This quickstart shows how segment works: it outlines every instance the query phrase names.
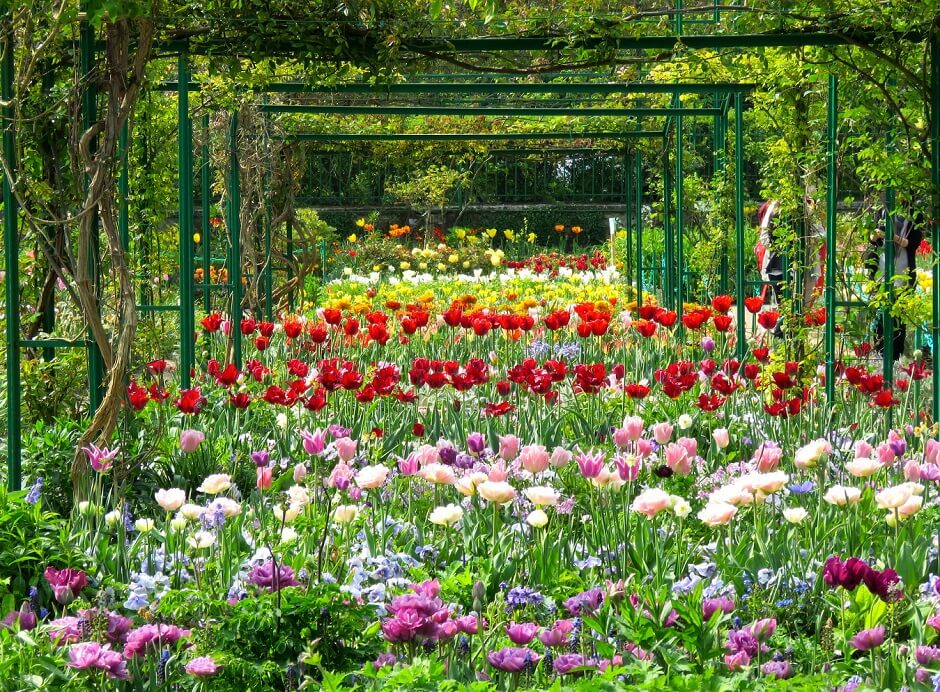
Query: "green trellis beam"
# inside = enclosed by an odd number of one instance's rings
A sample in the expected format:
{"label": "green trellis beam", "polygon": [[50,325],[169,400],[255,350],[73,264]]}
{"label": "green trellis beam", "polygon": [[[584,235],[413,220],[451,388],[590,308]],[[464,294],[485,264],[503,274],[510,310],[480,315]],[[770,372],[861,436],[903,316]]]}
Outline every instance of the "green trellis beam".
{"label": "green trellis beam", "polygon": [[[668,35],[656,36],[606,37],[583,38],[567,41],[555,36],[503,37],[499,36],[464,38],[404,39],[400,43],[401,53],[438,53],[443,55],[503,52],[555,52],[565,49],[606,49],[618,51],[639,51],[704,50],[713,49],[833,46],[880,42],[885,38],[870,31],[856,30],[842,33],[813,31],[786,31],[745,34]],[[221,40],[191,41],[183,39],[159,43],[157,49],[164,52],[176,52],[190,44],[192,54],[211,55],[230,52],[230,42]],[[897,32],[888,40],[922,42],[928,37],[921,32]],[[296,46],[284,44],[283,51],[284,56],[296,55]],[[377,31],[372,38],[377,43],[388,39]],[[269,46],[272,54],[279,53],[278,46]]]}
{"label": "green trellis beam", "polygon": [[717,115],[720,110],[709,107],[700,108],[538,108],[531,104],[525,107],[427,106],[395,106],[299,104],[260,104],[257,109],[262,113],[323,114],[348,115],[377,115],[428,116],[440,115],[453,116],[528,116],[535,117],[558,116],[610,117],[663,117],[673,115]]}
{"label": "green trellis beam", "polygon": [[[601,95],[606,94],[732,94],[743,89],[752,89],[756,85],[729,83],[669,83],[629,82],[621,83],[597,82],[483,83],[462,82],[458,83],[432,83],[416,81],[399,83],[350,83],[327,86],[287,82],[275,83],[250,88],[245,91],[257,93],[320,94],[404,95],[421,94],[559,94],[564,93]],[[164,82],[155,89],[163,91],[177,91],[177,85],[173,82]],[[195,92],[201,89],[200,83],[192,83],[189,88]]]}
{"label": "green trellis beam", "polygon": [[620,132],[525,132],[503,133],[339,133],[301,132],[271,137],[296,141],[330,142],[337,141],[511,141],[568,140],[593,139],[630,139],[657,138],[662,136],[662,130],[637,130]]}

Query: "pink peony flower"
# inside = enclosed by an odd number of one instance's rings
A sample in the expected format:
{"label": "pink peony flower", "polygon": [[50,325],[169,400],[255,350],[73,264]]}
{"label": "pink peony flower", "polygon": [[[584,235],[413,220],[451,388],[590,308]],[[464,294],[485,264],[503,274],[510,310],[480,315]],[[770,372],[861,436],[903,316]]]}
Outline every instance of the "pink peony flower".
{"label": "pink peony flower", "polygon": [[185,670],[190,675],[199,678],[210,677],[216,674],[220,667],[211,656],[202,656],[193,659],[185,665]]}

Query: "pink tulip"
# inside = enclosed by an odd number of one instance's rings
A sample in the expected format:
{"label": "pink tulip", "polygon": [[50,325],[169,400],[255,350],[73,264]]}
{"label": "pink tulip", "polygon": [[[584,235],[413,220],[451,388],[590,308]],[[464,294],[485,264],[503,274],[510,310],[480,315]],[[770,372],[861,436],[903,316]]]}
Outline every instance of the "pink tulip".
{"label": "pink tulip", "polygon": [[907,481],[915,482],[919,481],[921,477],[920,468],[920,464],[915,460],[909,460],[904,466],[903,470],[904,476]]}
{"label": "pink tulip", "polygon": [[671,438],[673,431],[673,426],[667,422],[662,422],[654,425],[652,429],[655,441],[660,445],[666,444]]}
{"label": "pink tulip", "polygon": [[643,420],[638,416],[631,416],[624,421],[624,428],[631,441],[636,441],[642,436],[645,426]]}
{"label": "pink tulip", "polygon": [[523,468],[533,474],[545,471],[550,466],[550,456],[544,446],[540,445],[529,445],[522,448],[519,455],[520,461]]}
{"label": "pink tulip", "polygon": [[612,432],[612,439],[615,445],[619,449],[625,449],[632,440],[627,429],[624,427],[622,428],[615,428]]}
{"label": "pink tulip", "polygon": [[857,440],[854,446],[854,452],[855,458],[871,458],[874,452],[873,447],[867,442],[863,440]]}
{"label": "pink tulip", "polygon": [[549,461],[552,467],[559,468],[565,466],[573,459],[573,453],[560,447],[556,447],[553,451]]}
{"label": "pink tulip", "polygon": [[293,472],[293,479],[295,483],[302,483],[306,477],[308,472],[305,465],[301,463],[295,465]]}
{"label": "pink tulip", "polygon": [[689,457],[694,459],[698,454],[698,442],[696,439],[687,437],[682,437],[677,440],[677,443],[685,449]]}
{"label": "pink tulip", "polygon": [[230,334],[232,324],[230,320],[223,320],[221,324],[221,328],[222,332],[226,335]]}
{"label": "pink tulip", "polygon": [[637,441],[637,457],[640,459],[644,459],[650,456],[653,452],[653,446],[654,444],[651,440],[641,439]]}
{"label": "pink tulip", "polygon": [[668,444],[664,449],[664,460],[667,466],[679,475],[688,475],[691,471],[691,466],[692,460],[689,456],[686,448],[677,443]]}
{"label": "pink tulip", "polygon": [[884,466],[890,466],[896,461],[896,455],[890,444],[886,443],[881,443],[877,449],[877,456],[880,463]]}
{"label": "pink tulip", "polygon": [[650,488],[640,493],[633,501],[631,505],[631,510],[642,514],[651,519],[670,506],[671,498],[669,494],[657,488]]}
{"label": "pink tulip", "polygon": [[196,451],[205,438],[204,433],[198,430],[189,429],[181,432],[180,437],[180,450],[188,455]]}
{"label": "pink tulip", "polygon": [[715,428],[712,432],[712,439],[715,440],[715,445],[720,449],[725,449],[731,442],[731,437],[728,433],[728,428]]}
{"label": "pink tulip", "polygon": [[335,445],[339,458],[344,462],[348,462],[355,458],[357,451],[357,442],[347,437],[336,439]]}
{"label": "pink tulip", "polygon": [[351,481],[354,476],[352,469],[342,461],[334,467],[325,483],[326,487],[333,487],[342,490],[348,488]]}
{"label": "pink tulip", "polygon": [[441,457],[438,448],[434,446],[425,444],[420,447],[417,452],[419,463],[422,467],[430,464],[439,462]]}
{"label": "pink tulip", "polygon": [[751,461],[756,464],[757,468],[760,472],[769,472],[774,470],[779,467],[783,452],[782,448],[772,443],[764,442],[756,449],[751,458]]}
{"label": "pink tulip", "polygon": [[273,469],[270,467],[259,467],[257,470],[257,487],[261,490],[266,490],[271,487],[273,476]]}
{"label": "pink tulip", "polygon": [[318,429],[312,432],[304,431],[300,432],[303,442],[303,447],[307,454],[314,456],[322,454],[326,446],[326,435],[323,431]]}
{"label": "pink tulip", "polygon": [[399,460],[398,463],[399,472],[403,475],[408,476],[417,474],[420,467],[418,455],[412,452],[407,458]]}
{"label": "pink tulip", "polygon": [[511,462],[518,456],[520,448],[520,441],[518,437],[510,434],[511,435],[499,436],[499,456],[507,462]]}
{"label": "pink tulip", "polygon": [[600,473],[603,468],[605,460],[605,455],[601,452],[593,452],[587,453],[581,452],[577,458],[577,464],[582,475],[586,478],[596,478]]}
{"label": "pink tulip", "polygon": [[641,466],[640,460],[635,457],[628,456],[618,456],[614,458],[614,462],[621,480],[628,482],[635,481],[638,477]]}
{"label": "pink tulip", "polygon": [[508,478],[509,472],[506,464],[502,459],[491,465],[488,475],[488,480],[495,482],[504,482]]}
{"label": "pink tulip", "polygon": [[927,440],[925,447],[924,457],[926,462],[934,464],[940,463],[940,442],[932,438]]}

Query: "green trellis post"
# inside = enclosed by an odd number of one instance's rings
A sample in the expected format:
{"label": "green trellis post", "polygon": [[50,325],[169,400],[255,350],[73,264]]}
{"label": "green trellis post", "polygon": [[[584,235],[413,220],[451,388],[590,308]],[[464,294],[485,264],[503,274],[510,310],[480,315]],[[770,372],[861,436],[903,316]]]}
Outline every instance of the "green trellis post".
{"label": "green trellis post", "polygon": [[[882,333],[883,378],[887,386],[891,387],[893,380],[894,345],[893,339],[894,319],[891,312],[894,302],[895,242],[894,240],[896,195],[893,186],[888,186],[885,191],[885,197],[884,240],[883,244],[884,260],[883,286],[885,297],[885,303],[881,311]],[[894,152],[893,133],[890,124],[886,133],[886,148],[889,155]],[[887,410],[890,421],[891,409]]]}
{"label": "green trellis post", "polygon": [[193,238],[193,174],[192,151],[192,124],[189,112],[189,68],[187,52],[181,51],[178,58],[178,85],[179,199],[179,219],[180,343],[180,362],[181,388],[191,387],[191,371],[195,363],[194,331],[195,327],[193,286],[194,280]]}
{"label": "green trellis post", "polygon": [[940,250],[940,33],[933,31],[930,37],[931,78],[930,83],[930,123],[932,186],[932,211],[931,242],[934,253],[932,271],[932,355],[934,362],[932,377],[932,416],[935,423],[940,421],[940,370],[937,366],[940,343],[940,264],[937,260],[937,254]]}
{"label": "green trellis post", "polygon": [[744,300],[745,296],[744,255],[744,191],[743,168],[743,110],[744,92],[738,92],[735,97],[735,199],[736,277],[735,295],[736,315],[736,348],[738,360],[743,363],[747,354],[747,346],[745,338],[745,311]]}
{"label": "green trellis post", "polygon": [[119,186],[119,212],[118,223],[122,249],[126,255],[129,250],[129,174],[128,160],[129,156],[128,143],[128,121],[124,122],[119,137],[119,155],[120,163]]}
{"label": "green trellis post", "polygon": [[211,208],[211,190],[210,186],[211,174],[211,164],[209,156],[209,114],[204,114],[202,119],[203,139],[201,150],[201,164],[200,168],[201,184],[201,231],[203,278],[203,297],[204,309],[207,314],[211,311],[211,226],[210,222]]}
{"label": "green trellis post", "polygon": [[625,263],[626,279],[628,284],[632,283],[634,275],[633,268],[634,255],[632,250],[634,237],[633,230],[632,199],[633,194],[631,156],[629,152],[625,151],[623,156],[624,184],[623,194],[625,202],[625,207],[624,228],[626,233],[625,254]]}
{"label": "green trellis post", "polygon": [[[292,280],[294,276],[293,267],[294,257],[293,234],[293,224],[292,219],[289,215],[286,221],[286,234],[287,276],[288,281]],[[288,295],[288,308],[291,313],[294,309],[294,292],[292,289]]]}
{"label": "green trellis post", "polygon": [[828,147],[827,164],[826,229],[825,307],[826,315],[824,338],[825,344],[825,384],[827,404],[831,407],[835,400],[835,340],[836,300],[835,277],[836,267],[835,256],[836,252],[837,148],[837,132],[838,100],[837,77],[830,73],[828,87],[827,143]]}
{"label": "green trellis post", "polygon": [[[683,120],[683,116],[676,116],[675,123],[676,141],[675,180],[674,184],[676,197],[675,206],[675,242],[676,250],[675,254],[677,281],[676,290],[676,307],[679,320],[679,329],[681,334],[683,327],[681,323],[686,292],[685,288],[686,276],[683,235],[684,231],[683,208],[684,201]],[[675,98],[677,107],[679,102],[678,94]]]}
{"label": "green trellis post", "polygon": [[[19,240],[18,233],[17,205],[13,190],[14,178],[3,175],[3,209],[6,286],[5,304],[6,318],[6,385],[7,407],[7,484],[10,490],[19,490],[21,486],[21,427],[20,352]],[[12,20],[9,16],[4,26],[3,59],[0,65],[0,96],[5,104],[2,109],[3,121],[2,145],[5,159],[8,163],[10,176],[15,175],[15,141],[13,95],[13,78],[14,70],[13,55],[14,39]]]}
{"label": "green trellis post", "polygon": [[[727,127],[727,117],[722,109],[722,114],[713,117],[713,174],[724,176],[726,172],[726,149]],[[728,278],[729,268],[727,246],[727,235],[723,230],[719,265],[719,293],[727,295],[729,288]],[[722,98],[717,94],[714,97],[714,106],[719,107]]]}
{"label": "green trellis post", "polygon": [[635,201],[634,210],[635,214],[636,242],[636,266],[637,304],[638,308],[642,306],[644,282],[643,281],[643,263],[644,259],[643,246],[642,221],[642,196],[643,182],[641,152],[637,148],[634,155],[635,161]]}
{"label": "green trellis post", "polygon": [[240,177],[237,144],[238,116],[237,111],[232,111],[229,130],[229,198],[227,207],[229,235],[229,255],[228,259],[229,273],[228,279],[231,286],[231,300],[230,317],[233,348],[233,362],[236,368],[241,369],[242,357],[240,324],[242,315],[241,304],[241,287],[240,200]]}
{"label": "green trellis post", "polygon": [[670,309],[674,309],[674,283],[673,279],[674,269],[674,251],[671,220],[672,178],[669,162],[668,150],[666,145],[667,141],[664,137],[664,155],[665,159],[663,177],[664,194],[663,203],[663,223],[665,254],[665,259],[663,289],[666,307]]}
{"label": "green trellis post", "polygon": [[[86,17],[81,22],[79,34],[80,69],[85,83],[81,101],[82,125],[86,132],[97,119],[97,89],[93,78],[95,31]],[[93,415],[100,405],[103,398],[102,388],[104,365],[101,353],[92,331],[89,328],[87,342],[87,355],[89,386],[89,415]],[[99,248],[97,209],[93,215],[92,245],[88,258],[88,268],[94,287],[96,306],[100,294],[99,265],[100,246]],[[84,183],[86,191],[90,183],[89,177],[86,173]]]}

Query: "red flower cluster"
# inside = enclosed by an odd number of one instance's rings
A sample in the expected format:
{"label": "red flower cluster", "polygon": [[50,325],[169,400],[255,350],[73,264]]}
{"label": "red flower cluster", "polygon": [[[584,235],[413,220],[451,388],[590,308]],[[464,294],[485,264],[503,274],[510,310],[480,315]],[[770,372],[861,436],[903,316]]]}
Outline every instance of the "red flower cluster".
{"label": "red flower cluster", "polygon": [[432,389],[440,389],[449,385],[458,391],[467,391],[474,386],[485,384],[490,378],[488,366],[482,359],[472,359],[463,367],[456,361],[430,360],[426,358],[416,358],[412,363],[408,376],[410,382],[418,388],[425,385]]}
{"label": "red flower cluster", "polygon": [[864,583],[870,592],[886,602],[898,601],[902,594],[900,586],[901,580],[896,571],[890,568],[880,571],[873,569],[859,558],[851,557],[843,562],[839,556],[831,556],[826,562],[823,568],[823,578],[825,583],[832,588],[842,587],[849,591],[854,590],[859,584]]}
{"label": "red flower cluster", "polygon": [[606,254],[600,251],[595,251],[590,255],[585,254],[577,255],[565,255],[558,253],[543,253],[529,257],[524,260],[506,261],[506,267],[514,269],[529,269],[538,274],[549,272],[551,276],[557,276],[559,268],[565,267],[580,271],[585,271],[589,269],[600,270],[606,269],[609,260]]}

